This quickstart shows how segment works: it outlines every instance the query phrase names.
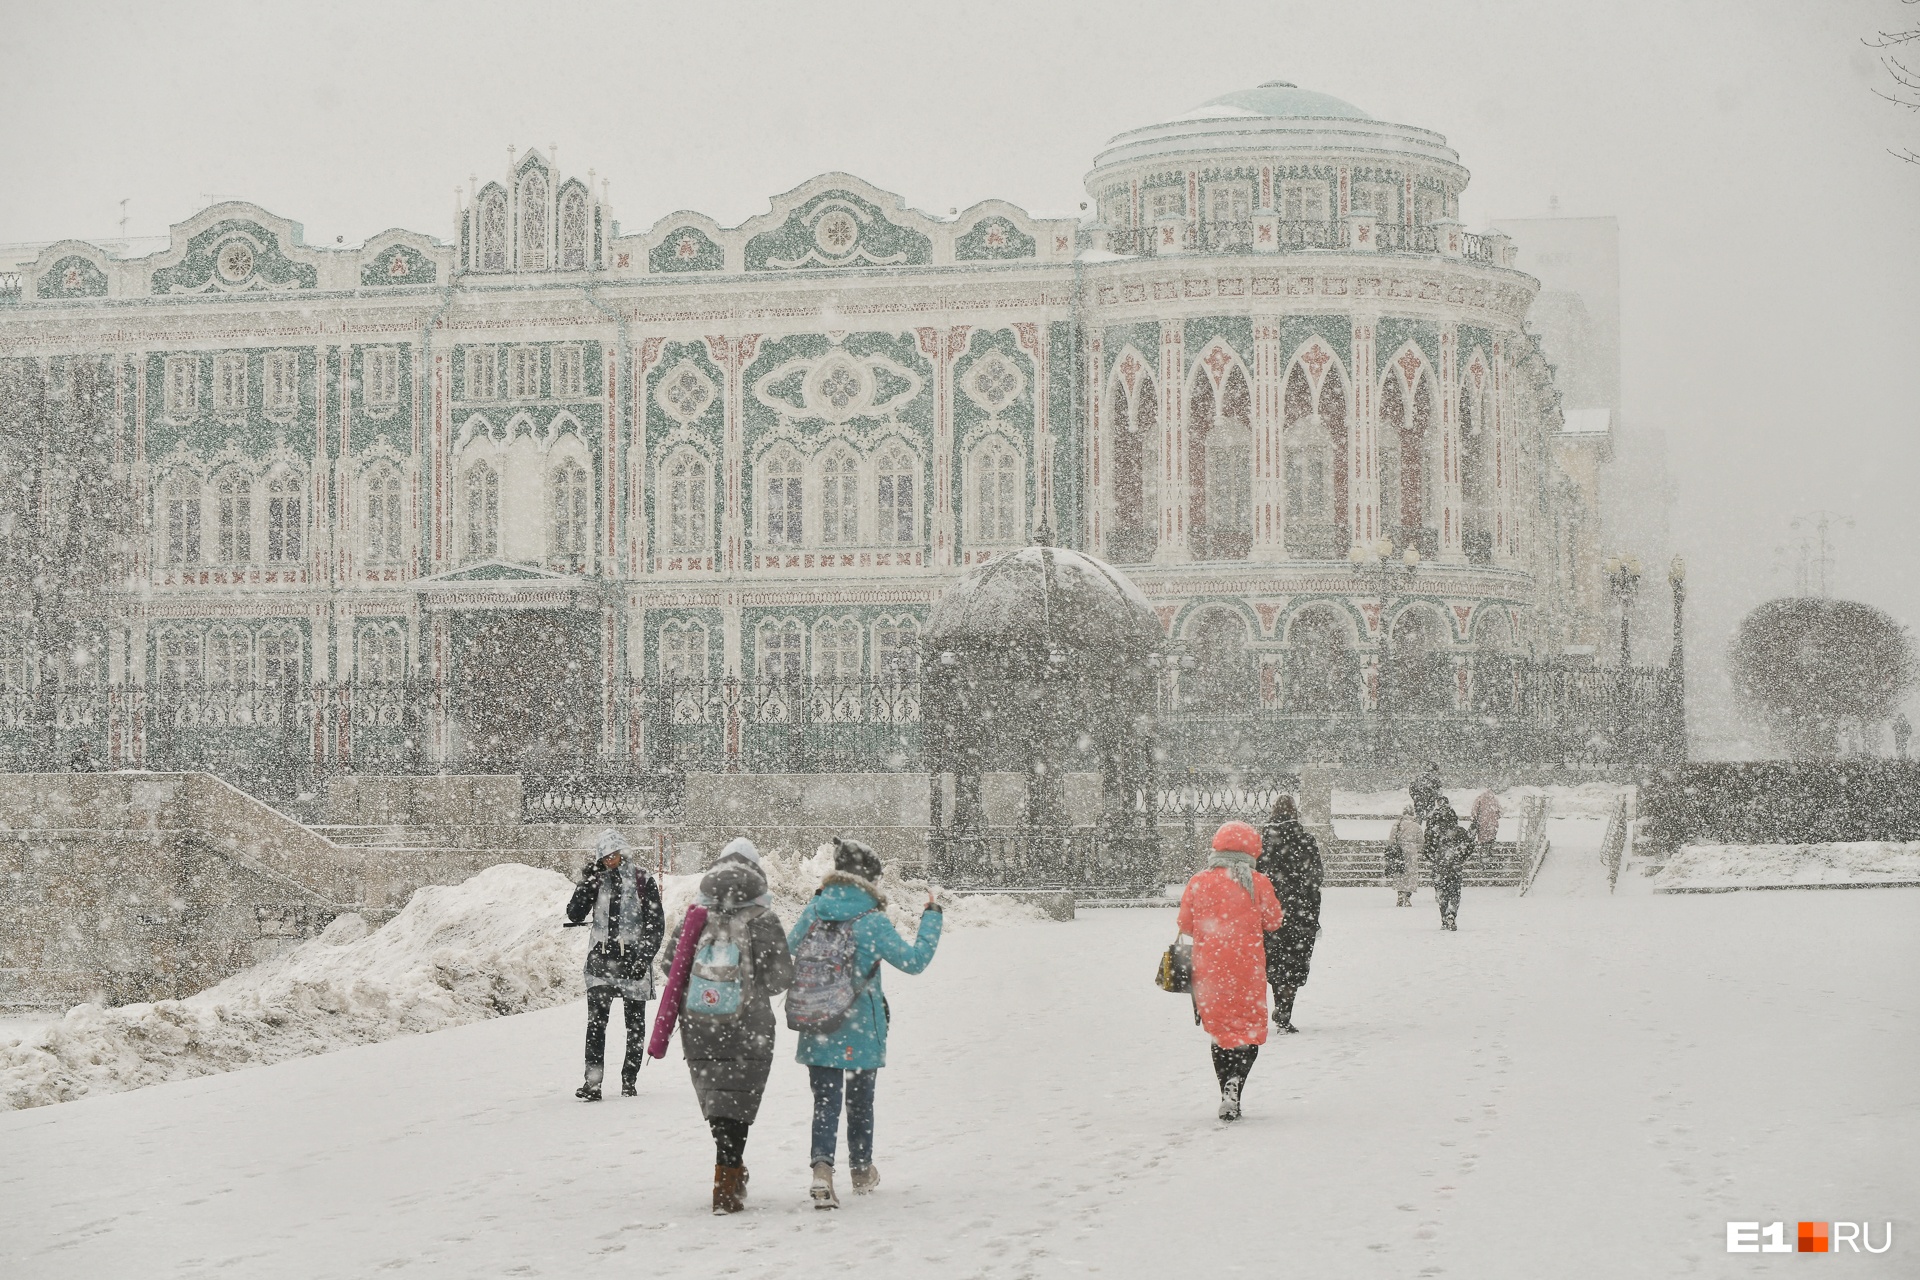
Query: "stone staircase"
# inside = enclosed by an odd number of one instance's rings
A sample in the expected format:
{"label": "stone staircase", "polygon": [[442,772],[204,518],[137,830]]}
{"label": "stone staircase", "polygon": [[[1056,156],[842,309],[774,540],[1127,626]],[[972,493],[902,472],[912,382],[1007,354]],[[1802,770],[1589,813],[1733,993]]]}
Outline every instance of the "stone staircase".
{"label": "stone staircase", "polygon": [[[1386,884],[1385,862],[1386,842],[1350,841],[1322,838],[1321,849],[1326,869],[1325,885],[1330,886],[1376,886]],[[1463,884],[1470,886],[1509,886],[1522,884],[1527,868],[1521,845],[1515,842],[1498,842],[1466,864]],[[1430,883],[1423,867],[1420,877],[1420,884]]]}
{"label": "stone staircase", "polygon": [[399,824],[312,824],[309,828],[341,848],[435,848],[444,842],[433,827]]}

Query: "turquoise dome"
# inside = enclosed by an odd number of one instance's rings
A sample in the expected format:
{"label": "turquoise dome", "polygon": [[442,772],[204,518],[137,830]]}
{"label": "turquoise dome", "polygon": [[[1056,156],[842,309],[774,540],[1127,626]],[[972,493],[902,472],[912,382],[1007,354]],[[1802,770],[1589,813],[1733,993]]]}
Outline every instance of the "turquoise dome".
{"label": "turquoise dome", "polygon": [[1328,118],[1370,120],[1371,116],[1351,104],[1327,94],[1300,88],[1290,82],[1270,81],[1253,88],[1234,91],[1212,99],[1184,115],[1182,119],[1202,119],[1215,114],[1212,108],[1229,108],[1218,115],[1248,114],[1271,117]]}

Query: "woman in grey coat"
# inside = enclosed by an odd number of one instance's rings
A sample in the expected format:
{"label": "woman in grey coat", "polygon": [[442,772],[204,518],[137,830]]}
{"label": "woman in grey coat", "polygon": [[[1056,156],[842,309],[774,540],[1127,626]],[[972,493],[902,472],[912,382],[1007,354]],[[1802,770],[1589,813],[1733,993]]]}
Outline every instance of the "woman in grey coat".
{"label": "woman in grey coat", "polygon": [[1396,890],[1396,907],[1410,907],[1417,884],[1420,862],[1425,850],[1425,828],[1412,805],[1404,808],[1390,835],[1386,860],[1388,875]]}
{"label": "woman in grey coat", "polygon": [[[714,1138],[716,1158],[713,1210],[718,1215],[742,1210],[748,1175],[742,1159],[749,1128],[757,1116],[773,1060],[776,1025],[770,998],[791,986],[794,970],[784,927],[773,910],[757,850],[745,838],[732,841],[702,880],[696,901],[708,911],[678,1022],[684,1052],[699,1104]],[[661,954],[674,955],[683,919]]]}

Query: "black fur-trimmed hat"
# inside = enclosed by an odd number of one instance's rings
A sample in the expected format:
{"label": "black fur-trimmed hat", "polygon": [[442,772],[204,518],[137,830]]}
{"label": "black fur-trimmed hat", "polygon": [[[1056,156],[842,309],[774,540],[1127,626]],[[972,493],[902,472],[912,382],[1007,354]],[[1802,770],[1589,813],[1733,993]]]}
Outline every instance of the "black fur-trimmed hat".
{"label": "black fur-trimmed hat", "polygon": [[879,855],[869,846],[859,841],[835,836],[834,841],[834,867],[836,871],[856,876],[877,884],[881,877],[882,865]]}

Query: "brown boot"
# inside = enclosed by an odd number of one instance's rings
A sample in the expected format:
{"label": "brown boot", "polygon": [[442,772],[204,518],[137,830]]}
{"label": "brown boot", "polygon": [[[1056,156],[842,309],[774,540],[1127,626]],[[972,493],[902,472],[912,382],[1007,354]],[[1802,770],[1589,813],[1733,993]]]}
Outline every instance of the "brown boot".
{"label": "brown boot", "polygon": [[716,1165],[713,1195],[713,1213],[718,1216],[743,1211],[746,1176],[745,1168]]}

